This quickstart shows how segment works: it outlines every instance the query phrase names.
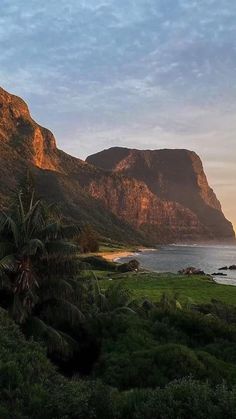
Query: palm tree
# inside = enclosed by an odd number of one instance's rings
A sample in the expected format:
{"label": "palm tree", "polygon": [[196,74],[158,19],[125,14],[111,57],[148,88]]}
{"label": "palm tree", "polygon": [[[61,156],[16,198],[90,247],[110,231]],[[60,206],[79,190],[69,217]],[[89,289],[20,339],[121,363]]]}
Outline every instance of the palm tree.
{"label": "palm tree", "polygon": [[100,287],[99,282],[95,274],[93,272],[94,280],[94,287],[93,292],[95,305],[97,309],[98,313],[111,315],[115,315],[120,313],[135,314],[138,307],[136,301],[132,297],[132,293],[130,289],[126,287],[122,281],[115,280],[105,291],[102,291]]}
{"label": "palm tree", "polygon": [[83,315],[80,309],[81,302],[78,297],[81,293],[80,286],[75,279],[79,269],[77,254],[79,248],[69,240],[78,234],[78,228],[73,225],[66,225],[53,206],[46,205],[40,200],[35,200],[33,190],[30,199],[25,197],[21,191],[17,196],[16,202],[9,213],[4,212],[0,213],[0,274],[1,284],[0,303],[7,309],[17,323],[21,324],[23,329],[28,333],[46,341],[49,352],[57,351],[64,354],[69,352],[76,343],[69,335],[60,330],[60,324],[67,321],[72,324],[83,319]]}
{"label": "palm tree", "polygon": [[75,243],[80,231],[76,225],[66,223],[55,206],[47,205],[40,200],[36,200],[33,189],[31,192],[27,189],[26,193],[20,191],[8,213],[0,212],[0,306],[8,310],[10,314],[21,327],[25,334],[45,342],[48,352],[54,359],[65,360],[78,358],[80,337],[86,330],[88,319],[114,316],[123,313],[134,313],[130,291],[119,282],[112,284],[104,294],[100,289],[99,283],[96,277],[86,280],[82,278],[80,263],[78,257],[78,247]]}

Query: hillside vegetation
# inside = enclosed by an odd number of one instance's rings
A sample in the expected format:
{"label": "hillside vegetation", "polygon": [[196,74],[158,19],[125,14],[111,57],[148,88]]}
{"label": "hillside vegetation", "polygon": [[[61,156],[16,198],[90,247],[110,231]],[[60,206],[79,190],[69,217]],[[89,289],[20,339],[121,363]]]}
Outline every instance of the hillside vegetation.
{"label": "hillside vegetation", "polygon": [[82,232],[79,226],[70,223],[63,217],[55,206],[50,206],[35,197],[34,191],[26,185],[15,196],[8,211],[0,214],[0,419],[171,419],[236,418],[236,288],[217,285],[207,277],[198,278],[137,272],[120,274],[117,265],[97,257],[81,257],[79,244]]}

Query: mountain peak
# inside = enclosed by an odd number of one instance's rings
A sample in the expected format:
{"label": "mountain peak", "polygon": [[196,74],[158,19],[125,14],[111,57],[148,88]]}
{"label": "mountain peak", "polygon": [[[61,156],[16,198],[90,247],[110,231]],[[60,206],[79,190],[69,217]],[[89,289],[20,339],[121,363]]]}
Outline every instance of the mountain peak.
{"label": "mountain peak", "polygon": [[56,142],[52,133],[39,125],[32,119],[27,104],[20,98],[5,91],[4,89],[0,88],[0,141],[4,142],[13,148],[15,151],[20,153],[21,158],[28,160],[38,167],[46,169],[53,169],[54,167],[51,156],[56,151]]}
{"label": "mountain peak", "polygon": [[195,152],[184,149],[139,150],[126,148],[116,148],[118,147],[105,150],[88,157],[86,161],[101,169],[115,173],[121,174],[126,177],[133,178],[144,183],[152,193],[160,199],[171,202],[175,202],[196,214],[201,224],[205,225],[213,234],[224,235],[224,232],[232,233],[232,225],[226,221],[222,213],[220,203],[208,183],[200,157]]}

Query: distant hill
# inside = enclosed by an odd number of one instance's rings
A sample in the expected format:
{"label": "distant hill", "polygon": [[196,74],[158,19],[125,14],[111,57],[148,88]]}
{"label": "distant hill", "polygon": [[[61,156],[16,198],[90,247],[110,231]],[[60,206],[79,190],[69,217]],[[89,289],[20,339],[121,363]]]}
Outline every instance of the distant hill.
{"label": "distant hill", "polygon": [[[209,186],[206,176],[204,172],[202,163],[198,155],[192,151],[178,149],[148,150],[139,150],[124,148],[114,147],[91,156],[87,158],[88,162],[101,169],[128,177],[144,183],[147,187],[164,205],[160,204],[160,214],[156,218],[154,224],[160,223],[163,227],[169,223],[171,229],[180,228],[181,218],[183,223],[182,228],[189,226],[189,232],[191,236],[191,228],[196,228],[195,233],[208,239],[218,240],[230,238],[234,236],[232,224],[226,220],[222,212],[221,205],[212,189]],[[168,220],[168,211],[161,211],[165,207],[174,209]],[[150,214],[146,224],[153,224],[152,219],[152,214]],[[139,223],[142,225],[144,220],[140,219]]]}
{"label": "distant hill", "polygon": [[78,221],[89,222],[102,234],[113,239],[136,243],[166,243],[176,241],[184,241],[233,240],[234,234],[231,223],[225,219],[215,195],[209,187],[199,158],[195,153],[185,150],[170,150],[142,151],[117,148],[113,148],[89,157],[86,162],[71,156],[58,149],[53,134],[48,130],[40,126],[31,118],[27,105],[23,100],[0,89],[0,162],[1,168],[0,201],[1,206],[6,206],[10,195],[16,188],[28,168],[33,172],[38,193],[47,200],[59,202],[66,215]]}

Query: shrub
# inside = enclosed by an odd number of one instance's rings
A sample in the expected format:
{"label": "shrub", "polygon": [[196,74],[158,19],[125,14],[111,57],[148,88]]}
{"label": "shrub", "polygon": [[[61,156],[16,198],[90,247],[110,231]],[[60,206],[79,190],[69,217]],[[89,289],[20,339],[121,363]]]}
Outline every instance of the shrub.
{"label": "shrub", "polygon": [[0,311],[0,392],[1,418],[5,417],[9,419],[24,418],[41,418],[40,414],[47,399],[47,387],[50,380],[54,380],[55,371],[51,364],[46,357],[45,352],[40,345],[33,342],[27,342],[17,327],[9,318],[6,314]]}
{"label": "shrub", "polygon": [[76,240],[76,242],[80,247],[82,253],[98,252],[99,248],[99,236],[95,230],[88,224],[86,224],[82,229],[82,230],[80,234]]}
{"label": "shrub", "polygon": [[229,390],[223,384],[215,389],[211,387],[206,383],[202,383],[188,379],[173,382],[163,389],[158,388],[154,390],[132,390],[122,395],[122,399],[119,402],[119,419],[174,419],[188,419],[192,418],[197,419],[220,419],[224,417],[228,419],[235,419],[236,409],[236,389]]}
{"label": "shrub", "polygon": [[47,414],[47,418],[70,419],[114,419],[113,403],[113,399],[115,396],[116,392],[110,389],[99,381],[98,382],[92,381],[72,380],[64,383],[63,385],[52,388],[49,401],[46,407]]}
{"label": "shrub", "polygon": [[84,257],[82,260],[82,262],[89,264],[91,269],[96,270],[115,271],[117,265],[113,262],[108,261],[102,257],[98,256],[87,256],[89,257]]}
{"label": "shrub", "polygon": [[121,389],[140,388],[144,388],[160,386],[164,386],[174,379],[186,377],[191,375],[196,378],[204,378],[204,364],[198,358],[194,351],[184,346],[180,345],[168,344],[170,345],[162,345],[153,349],[141,350],[133,352],[121,348],[103,355],[97,371],[106,383],[113,386],[117,386]]}
{"label": "shrub", "polygon": [[182,335],[185,339],[186,344],[190,346],[195,346],[206,345],[220,339],[236,342],[236,331],[235,327],[229,325],[217,318],[211,317],[192,311],[175,310],[165,311],[160,309],[155,312],[153,321],[157,320],[168,324]]}
{"label": "shrub", "polygon": [[139,270],[140,264],[137,260],[133,259],[126,263],[122,264],[117,267],[117,270],[122,273],[137,271]]}
{"label": "shrub", "polygon": [[1,419],[92,419],[103,419],[105,414],[107,419],[113,418],[113,391],[106,386],[99,382],[94,382],[78,380],[78,381],[68,380],[59,375],[46,357],[44,349],[38,344],[31,341],[26,341],[19,329],[9,318],[5,313],[0,312],[0,415]]}

